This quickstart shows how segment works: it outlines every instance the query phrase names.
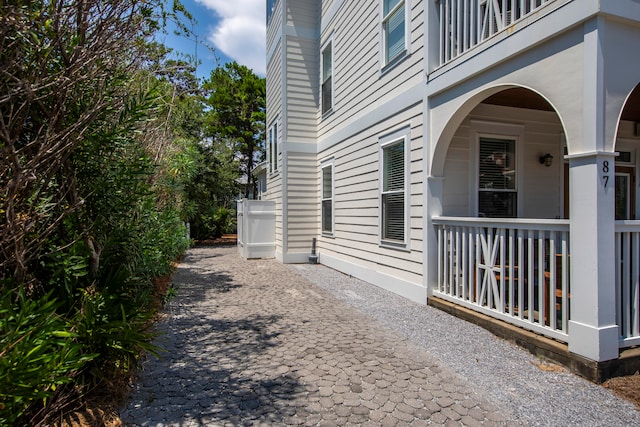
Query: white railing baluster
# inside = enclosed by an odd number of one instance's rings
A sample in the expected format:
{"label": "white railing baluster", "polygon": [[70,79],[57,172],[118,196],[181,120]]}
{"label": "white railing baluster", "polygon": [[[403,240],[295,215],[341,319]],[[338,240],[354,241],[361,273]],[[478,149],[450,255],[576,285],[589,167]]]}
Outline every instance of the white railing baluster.
{"label": "white railing baluster", "polygon": [[461,251],[459,250],[461,246],[460,241],[460,227],[456,227],[455,232],[455,288],[453,294],[459,297],[461,296],[460,282],[461,272]]}
{"label": "white railing baluster", "polygon": [[439,43],[439,59],[441,64],[446,62],[444,51],[445,53],[445,45],[448,39],[447,34],[445,22],[445,15],[444,11],[445,5],[445,1],[441,0],[439,4],[439,32],[440,38]]}
{"label": "white railing baluster", "polygon": [[440,36],[439,47],[440,64],[445,64],[485,40],[507,28],[512,24],[531,14],[551,0],[538,1],[534,0],[439,0],[439,32]]}
{"label": "white railing baluster", "polygon": [[545,278],[544,274],[545,270],[545,259],[546,261],[544,246],[544,236],[539,232],[537,237],[538,249],[538,283],[537,281],[538,288],[537,292],[538,296],[538,322],[541,324],[545,324],[545,316],[546,316],[544,304],[544,286]]}
{"label": "white railing baluster", "polygon": [[623,313],[623,335],[628,337],[632,332],[632,320],[631,316],[632,312],[632,307],[630,295],[630,283],[629,278],[630,262],[629,258],[631,254],[630,249],[630,233],[624,233],[621,237],[622,256],[620,261],[621,267]]}
{"label": "white railing baluster", "polygon": [[461,45],[462,25],[462,20],[463,18],[461,10],[461,0],[456,0],[456,48],[455,52],[457,57],[463,50]]}
{"label": "white railing baluster", "polygon": [[640,233],[632,233],[632,250],[630,258],[631,268],[631,276],[629,284],[631,288],[630,292],[631,312],[633,329],[630,333],[634,336],[640,336],[640,306],[639,296],[640,262]]}
{"label": "white railing baluster", "polygon": [[549,326],[554,329],[557,329],[556,293],[557,289],[557,257],[556,246],[557,232],[550,232],[549,247],[549,285],[548,296],[549,302],[548,306],[549,314]]}
{"label": "white railing baluster", "polygon": [[438,283],[433,289],[434,295],[562,341],[567,340],[569,313],[569,273],[568,220],[540,220],[539,224],[532,220],[517,219],[507,220],[492,220],[484,218],[433,218],[438,231]]}
{"label": "white railing baluster", "polygon": [[514,238],[513,234],[514,230],[510,230],[508,240],[508,259],[510,260],[509,265],[508,301],[507,303],[509,307],[509,314],[512,315],[514,314],[514,285],[517,284],[517,280],[514,277],[514,264],[513,260],[515,259],[514,254]]}
{"label": "white railing baluster", "polygon": [[562,234],[561,242],[562,246],[562,264],[561,278],[562,282],[561,286],[562,292],[561,304],[562,320],[562,330],[567,330],[568,326],[569,310],[569,294],[570,290],[569,283],[569,270],[570,266],[569,264],[568,241],[569,239],[568,232],[564,231]]}
{"label": "white railing baluster", "polygon": [[616,321],[620,328],[620,337],[624,337],[625,334],[623,330],[623,315],[622,294],[622,286],[623,286],[621,265],[620,260],[622,256],[621,247],[622,233],[615,233],[615,262],[614,266],[615,272],[616,287],[615,291],[616,295]]}
{"label": "white railing baluster", "polygon": [[[477,246],[475,242],[473,231],[472,229],[468,229],[468,238],[469,242],[468,247],[468,260],[469,282],[468,286],[469,290],[469,301],[476,301],[475,298],[476,294],[475,293],[477,276],[476,269],[476,265],[475,250]],[[473,275],[473,277],[470,276]]]}
{"label": "white railing baluster", "polygon": [[616,303],[616,319],[619,327],[620,349],[640,345],[640,225],[640,221],[634,220],[616,221],[615,230],[615,257]]}
{"label": "white railing baluster", "polygon": [[516,230],[517,234],[518,254],[518,312],[518,318],[523,319],[524,315],[524,309],[525,305],[524,300],[524,291],[525,293],[524,284],[524,243],[522,234],[525,232],[522,230]]}

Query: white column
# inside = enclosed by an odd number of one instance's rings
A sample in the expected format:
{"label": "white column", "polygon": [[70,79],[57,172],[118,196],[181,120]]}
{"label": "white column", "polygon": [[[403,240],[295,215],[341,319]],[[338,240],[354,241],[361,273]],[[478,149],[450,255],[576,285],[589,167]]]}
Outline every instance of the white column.
{"label": "white column", "polygon": [[574,147],[583,146],[570,155],[570,214],[571,288],[569,334],[569,350],[596,361],[604,361],[618,358],[618,329],[615,312],[615,233],[614,212],[615,184],[615,154],[606,150],[607,142],[605,137],[606,101],[603,50],[605,23],[600,17],[586,23],[584,27],[584,62],[582,118],[582,141],[575,141]]}
{"label": "white column", "polygon": [[438,260],[437,247],[437,234],[433,224],[432,217],[442,216],[442,202],[444,177],[434,177],[430,176],[427,180],[426,185],[425,227],[424,230],[424,278],[427,289],[427,298],[431,297],[434,289],[437,285],[438,276],[437,275],[438,271],[437,264]]}
{"label": "white column", "polygon": [[596,361],[610,360],[618,357],[618,328],[616,324],[615,303],[615,251],[614,228],[615,160],[614,153],[599,153],[570,156],[570,204],[571,226],[570,232],[571,264],[571,292],[570,305],[571,319],[569,323],[569,350]]}

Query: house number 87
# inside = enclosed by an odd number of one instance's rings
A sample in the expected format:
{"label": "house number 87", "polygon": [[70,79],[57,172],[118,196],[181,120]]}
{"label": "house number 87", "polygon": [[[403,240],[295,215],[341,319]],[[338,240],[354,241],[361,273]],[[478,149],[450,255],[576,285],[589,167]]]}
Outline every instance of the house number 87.
{"label": "house number 87", "polygon": [[[602,170],[602,171],[604,174],[608,174],[609,172],[609,161],[603,161]],[[603,178],[604,188],[607,188],[609,179],[609,175],[603,175]]]}

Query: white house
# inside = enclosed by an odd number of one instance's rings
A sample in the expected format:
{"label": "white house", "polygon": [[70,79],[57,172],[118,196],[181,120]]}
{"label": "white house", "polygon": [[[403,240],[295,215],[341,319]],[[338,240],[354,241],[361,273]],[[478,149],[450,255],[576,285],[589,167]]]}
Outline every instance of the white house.
{"label": "white house", "polygon": [[308,262],[313,237],[318,241],[319,262],[419,302],[433,304],[457,314],[524,332],[517,338],[562,355],[586,375],[599,380],[618,369],[629,349],[640,344],[640,211],[636,173],[640,163],[640,3],[636,0],[274,0],[267,2],[267,121],[268,131],[267,188],[261,199],[275,201],[275,255],[285,263]]}

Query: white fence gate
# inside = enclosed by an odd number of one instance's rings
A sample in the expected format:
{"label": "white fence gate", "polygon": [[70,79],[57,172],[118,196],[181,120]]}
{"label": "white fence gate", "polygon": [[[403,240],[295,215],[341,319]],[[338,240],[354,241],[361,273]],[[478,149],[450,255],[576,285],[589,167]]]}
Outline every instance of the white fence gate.
{"label": "white fence gate", "polygon": [[237,202],[237,236],[238,251],[245,259],[260,258],[275,258],[275,202],[271,201],[242,199]]}

